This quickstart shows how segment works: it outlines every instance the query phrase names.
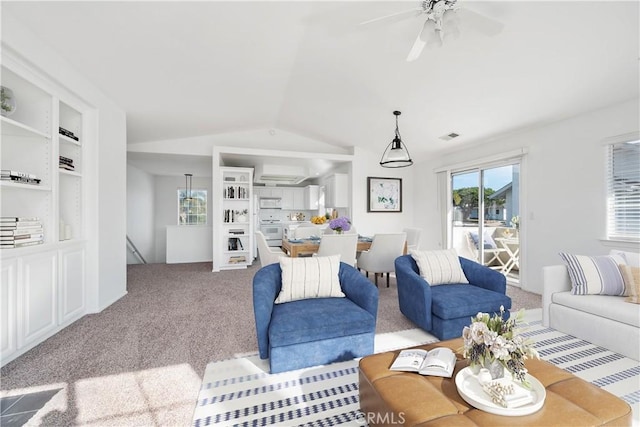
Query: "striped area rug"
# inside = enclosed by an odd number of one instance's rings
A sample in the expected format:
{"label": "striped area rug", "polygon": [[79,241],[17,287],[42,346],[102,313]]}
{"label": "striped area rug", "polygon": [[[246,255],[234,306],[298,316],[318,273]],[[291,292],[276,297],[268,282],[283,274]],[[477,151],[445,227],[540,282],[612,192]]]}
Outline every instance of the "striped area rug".
{"label": "striped area rug", "polygon": [[[272,375],[268,374],[268,362],[254,355],[211,363],[207,366],[194,415],[193,426],[224,425],[256,426],[263,425],[290,425],[323,426],[344,425],[361,426],[365,423],[359,411],[358,392],[358,361],[354,360],[328,365],[318,366]],[[639,425],[640,379],[640,366],[637,362],[587,342],[541,326],[540,313],[533,310],[533,317],[528,313],[528,327],[524,335],[529,336],[537,342],[536,346],[542,358],[622,398],[632,406],[634,413],[634,425]],[[376,352],[380,352],[437,341],[434,337],[418,329],[376,335]]]}

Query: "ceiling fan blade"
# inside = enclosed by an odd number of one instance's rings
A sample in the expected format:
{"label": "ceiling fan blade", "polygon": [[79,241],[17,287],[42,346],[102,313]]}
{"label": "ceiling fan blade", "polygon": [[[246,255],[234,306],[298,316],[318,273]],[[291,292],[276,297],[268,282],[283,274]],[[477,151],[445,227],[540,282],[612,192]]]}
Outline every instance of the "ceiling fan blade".
{"label": "ceiling fan blade", "polygon": [[460,17],[461,24],[467,28],[469,28],[488,36],[494,36],[500,33],[504,27],[503,23],[466,8],[461,7],[453,11]]}
{"label": "ceiling fan blade", "polygon": [[398,12],[388,15],[368,20],[360,23],[359,25],[365,25],[379,21],[391,18],[412,12],[421,12],[422,8],[418,7]]}
{"label": "ceiling fan blade", "polygon": [[409,53],[406,59],[407,62],[411,62],[417,59],[420,55],[422,51],[433,34],[435,26],[435,24],[431,19],[427,19],[424,24]]}

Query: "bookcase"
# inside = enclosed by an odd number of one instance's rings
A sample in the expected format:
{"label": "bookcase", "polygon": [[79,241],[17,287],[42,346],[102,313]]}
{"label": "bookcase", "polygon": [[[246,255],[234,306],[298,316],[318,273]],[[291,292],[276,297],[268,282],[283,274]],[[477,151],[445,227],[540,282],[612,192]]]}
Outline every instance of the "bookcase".
{"label": "bookcase", "polygon": [[253,258],[254,233],[253,214],[253,190],[252,186],[253,176],[253,168],[220,167],[219,194],[221,211],[218,215],[219,221],[214,220],[214,226],[217,231],[214,247],[214,271],[244,268],[252,264]]}
{"label": "bookcase", "polygon": [[[0,117],[0,168],[5,173],[0,181],[0,216],[27,219],[37,218],[42,226],[42,240],[30,245],[0,248],[1,273],[0,296],[0,322],[1,326],[0,356],[4,365],[59,331],[84,315],[87,308],[85,266],[86,246],[84,161],[89,140],[85,131],[91,107],[41,72],[11,53],[3,52],[0,85],[11,90],[16,109]],[[21,174],[39,182],[28,182],[6,179],[7,171],[13,171],[9,175]],[[67,135],[59,134],[63,129]]]}

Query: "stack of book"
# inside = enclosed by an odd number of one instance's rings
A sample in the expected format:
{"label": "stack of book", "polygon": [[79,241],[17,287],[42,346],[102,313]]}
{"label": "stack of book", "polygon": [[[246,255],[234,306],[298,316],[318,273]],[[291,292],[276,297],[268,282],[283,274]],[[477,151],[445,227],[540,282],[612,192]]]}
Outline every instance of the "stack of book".
{"label": "stack of book", "polygon": [[79,139],[78,137],[74,135],[74,133],[62,127],[59,127],[59,132],[60,134],[75,140],[75,141],[79,141]]}
{"label": "stack of book", "polygon": [[0,248],[14,248],[42,244],[44,241],[44,236],[42,223],[38,217],[0,217]]}
{"label": "stack of book", "polygon": [[73,159],[62,156],[59,156],[59,168],[71,171],[75,171],[75,167],[73,163]]}
{"label": "stack of book", "polygon": [[23,183],[35,185],[39,185],[41,181],[36,175],[18,171],[10,170],[0,170],[0,180],[14,182],[19,183]]}

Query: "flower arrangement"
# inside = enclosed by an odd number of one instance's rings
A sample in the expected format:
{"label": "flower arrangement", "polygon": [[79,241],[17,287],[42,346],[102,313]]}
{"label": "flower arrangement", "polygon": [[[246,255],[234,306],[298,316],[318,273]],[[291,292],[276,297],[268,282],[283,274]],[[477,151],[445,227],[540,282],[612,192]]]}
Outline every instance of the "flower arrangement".
{"label": "flower arrangement", "polygon": [[500,312],[492,317],[487,313],[479,313],[473,318],[470,326],[466,326],[463,330],[463,357],[470,359],[470,367],[487,367],[496,362],[513,374],[513,378],[518,380],[526,386],[525,376],[527,372],[524,362],[527,358],[540,358],[531,341],[526,340],[518,333],[517,324],[524,314],[524,310],[520,310],[515,316],[505,321],[503,317],[504,307],[500,306]]}
{"label": "flower arrangement", "polygon": [[348,217],[339,217],[334,219],[329,222],[329,227],[337,233],[342,233],[342,232],[350,230],[351,226],[351,223]]}
{"label": "flower arrangement", "polygon": [[324,224],[326,221],[326,217],[324,216],[312,216],[311,221],[314,224]]}
{"label": "flower arrangement", "polygon": [[513,216],[510,222],[511,222],[511,224],[514,228],[519,229],[519,226],[520,218],[517,214],[516,216]]}

